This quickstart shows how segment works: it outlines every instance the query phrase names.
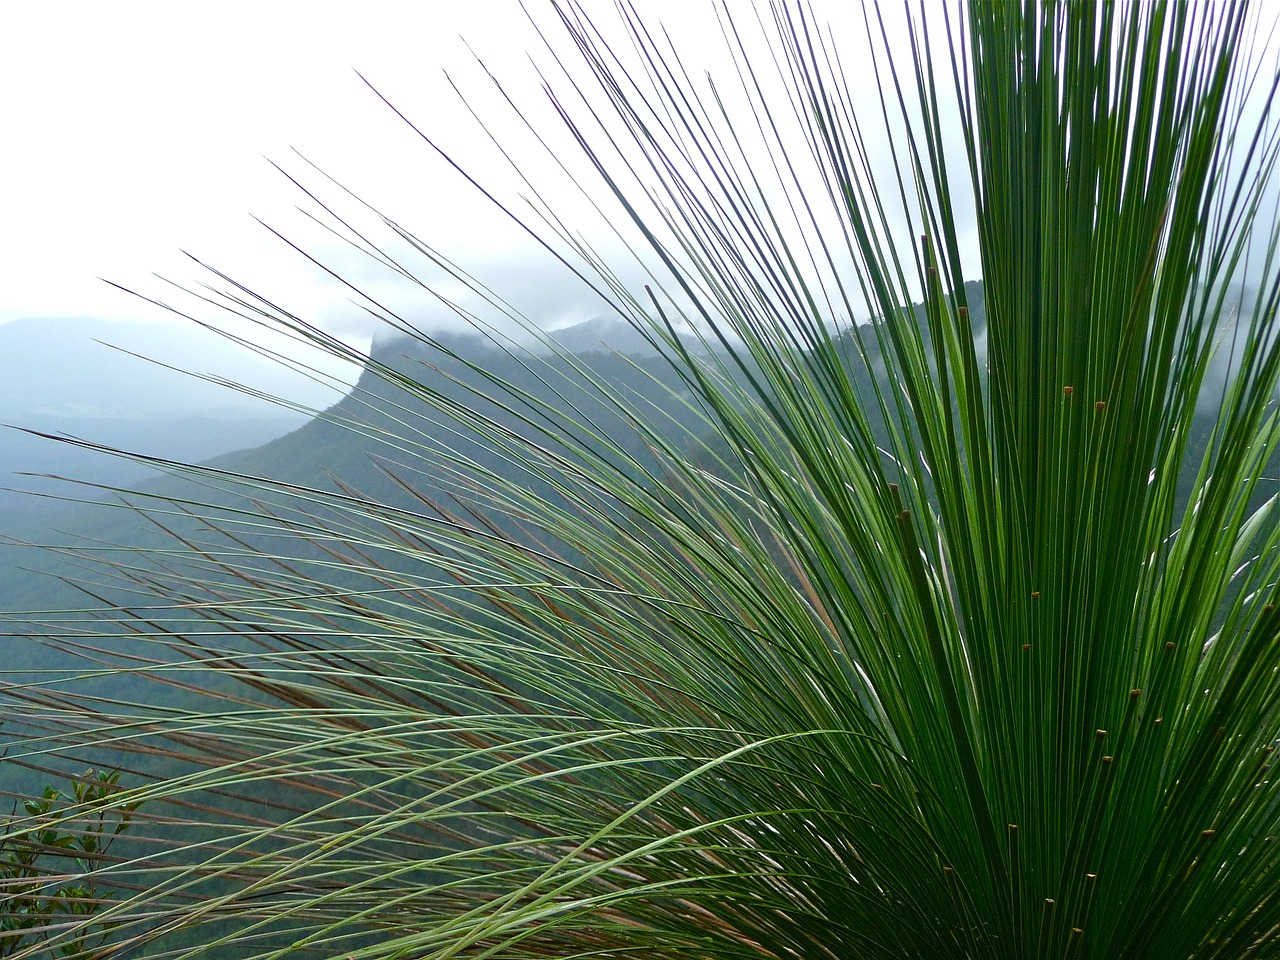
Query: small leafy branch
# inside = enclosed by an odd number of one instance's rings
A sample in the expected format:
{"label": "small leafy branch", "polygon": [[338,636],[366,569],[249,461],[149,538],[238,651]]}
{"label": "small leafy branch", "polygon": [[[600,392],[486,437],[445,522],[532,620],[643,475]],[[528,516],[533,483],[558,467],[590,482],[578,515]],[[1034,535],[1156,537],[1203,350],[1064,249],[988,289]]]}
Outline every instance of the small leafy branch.
{"label": "small leafy branch", "polygon": [[114,840],[130,826],[137,803],[114,803],[119,790],[119,773],[89,770],[73,781],[70,796],[48,784],[39,797],[23,801],[26,817],[11,816],[0,831],[0,958],[15,956],[51,939],[57,931],[72,927],[74,934],[49,946],[51,956],[87,958],[104,945],[113,922],[85,923],[112,900],[112,892],[101,888],[94,877]]}

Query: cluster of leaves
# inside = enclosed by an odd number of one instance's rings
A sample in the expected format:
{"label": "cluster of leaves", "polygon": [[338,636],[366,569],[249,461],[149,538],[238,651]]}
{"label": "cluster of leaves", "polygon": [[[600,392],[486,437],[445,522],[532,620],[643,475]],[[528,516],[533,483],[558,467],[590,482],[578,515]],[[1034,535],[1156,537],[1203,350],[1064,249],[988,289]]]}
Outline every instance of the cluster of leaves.
{"label": "cluster of leaves", "polygon": [[[112,898],[111,891],[100,888],[95,875],[116,838],[130,826],[137,803],[118,803],[119,773],[89,770],[73,780],[69,795],[48,784],[39,797],[23,801],[26,817],[12,816],[0,830],[0,957],[30,955],[32,948],[59,934],[56,944],[50,947],[50,955],[84,960],[105,944],[114,925],[109,921],[95,923],[93,918]],[[75,930],[71,937],[59,936],[69,929]]]}

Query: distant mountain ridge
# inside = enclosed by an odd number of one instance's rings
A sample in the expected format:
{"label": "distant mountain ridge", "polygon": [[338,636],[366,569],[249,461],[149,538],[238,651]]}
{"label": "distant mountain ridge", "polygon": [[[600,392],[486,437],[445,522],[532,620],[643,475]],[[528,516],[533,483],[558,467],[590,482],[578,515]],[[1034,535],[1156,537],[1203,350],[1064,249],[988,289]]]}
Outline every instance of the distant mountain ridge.
{"label": "distant mountain ridge", "polygon": [[[457,453],[496,469],[503,469],[503,453],[490,442],[455,430],[424,403],[415,402],[367,368],[351,392],[318,416],[300,423],[278,424],[287,428],[257,444],[232,444],[244,448],[228,453],[192,448],[202,428],[188,421],[185,442],[157,444],[88,429],[74,431],[83,437],[176,460],[205,461],[217,469],[280,480],[305,486],[333,489],[339,480],[372,496],[409,504],[404,490],[389,478],[388,471],[405,470],[433,496],[444,496],[448,458]],[[551,353],[512,355],[479,335],[441,334],[436,340],[443,350],[406,338],[378,343],[371,359],[425,383],[445,402],[469,409],[530,435],[538,421],[549,431],[572,429],[573,418],[623,445],[634,456],[649,455],[624,418],[601,401],[586,373],[640,403],[657,404],[654,414],[677,409],[677,392],[665,399],[653,390],[653,377],[666,381],[674,392],[680,388],[666,363],[645,343],[647,355],[611,353],[591,337],[613,332],[612,326],[589,324],[569,339],[593,344],[566,363]],[[125,512],[85,506],[57,512],[57,528],[104,542],[134,542],[144,529]],[[47,604],[76,602],[76,598],[52,581],[11,569],[9,577],[0,577],[0,609],[34,609]],[[133,486],[138,465],[34,438],[31,442],[67,459],[67,468],[49,471],[93,478],[85,463],[135,471],[133,476],[106,475],[98,482]],[[545,410],[509,410],[472,364],[516,385]],[[0,546],[0,571],[6,564],[61,569],[58,559]],[[173,494],[190,482],[171,478],[147,481],[140,490]],[[25,538],[66,543],[68,536],[52,534],[41,537],[33,524],[19,531]],[[105,492],[63,486],[58,491],[71,496],[106,496]],[[578,412],[558,423],[545,411],[572,408]],[[380,443],[370,437],[384,437],[392,443]]]}
{"label": "distant mountain ridge", "polygon": [[[572,359],[567,363],[548,350],[513,355],[480,335],[455,332],[437,334],[438,348],[407,338],[386,339],[374,345],[372,359],[421,382],[440,402],[489,417],[544,446],[557,430],[598,430],[601,444],[616,443],[627,455],[645,460],[653,455],[622,413],[603,402],[591,380],[604,384],[671,433],[689,429],[686,390],[641,334],[620,321],[596,318],[549,333],[552,344]],[[366,368],[352,391],[319,416],[297,424],[260,444],[233,444],[247,449],[215,455],[209,463],[218,469],[333,490],[338,480],[372,496],[412,505],[406,492],[390,475],[399,472],[424,488],[427,496],[445,496],[453,481],[447,463],[452,455],[466,456],[493,470],[507,470],[506,454],[491,442],[458,427]],[[108,543],[138,537],[138,521],[123,511],[86,507],[62,512],[57,527]],[[65,602],[72,596],[32,574],[12,574],[0,583],[0,609],[35,609],[43,598]],[[209,428],[189,423],[187,443],[141,445],[84,429],[79,435],[181,460],[204,461],[211,455],[192,448],[189,442]],[[529,407],[510,409],[479,369],[527,394]],[[0,565],[47,566],[41,555],[0,550]],[[181,480],[147,481],[142,490],[173,493]],[[980,320],[981,285],[967,291],[975,323]],[[100,492],[71,489],[71,495],[100,496]],[[850,349],[851,375],[858,376],[854,354]],[[85,475],[75,468],[50,472]]]}

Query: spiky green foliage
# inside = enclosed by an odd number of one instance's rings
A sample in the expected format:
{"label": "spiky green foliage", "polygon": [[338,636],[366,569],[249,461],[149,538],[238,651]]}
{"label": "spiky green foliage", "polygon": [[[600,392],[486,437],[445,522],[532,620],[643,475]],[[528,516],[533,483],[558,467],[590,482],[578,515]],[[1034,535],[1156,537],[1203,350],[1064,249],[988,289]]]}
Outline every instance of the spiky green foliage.
{"label": "spiky green foliage", "polygon": [[[527,370],[570,399],[585,389],[633,424],[648,450],[622,446],[579,407],[469,371],[448,384],[383,365],[376,371],[399,391],[400,437],[380,429],[407,487],[421,465],[453,497],[402,505],[201,470],[196,477],[241,488],[257,507],[204,508],[234,540],[183,532],[184,565],[128,559],[120,571],[160,597],[130,619],[140,670],[199,686],[217,669],[243,683],[214,689],[207,710],[76,702],[74,691],[19,690],[54,732],[30,752],[87,743],[162,751],[182,768],[129,796],[175,815],[155,850],[112,869],[139,893],[107,911],[124,942],[154,940],[161,956],[227,946],[236,956],[469,957],[1274,957],[1280,955],[1280,787],[1268,769],[1280,727],[1278,527],[1263,474],[1277,441],[1276,229],[1262,206],[1278,148],[1271,126],[1244,127],[1248,43],[1258,27],[1243,5],[975,4],[953,22],[916,20],[905,42],[856,67],[811,18],[783,7],[768,28],[770,59],[725,28],[748,114],[721,112],[716,89],[685,74],[663,41],[629,14],[636,59],[617,59],[581,10],[561,16],[587,67],[563,74],[563,116],[658,268],[645,296],[632,295],[572,231],[547,217],[547,239],[670,358],[687,433],[647,425],[648,400],[530,357]],[[342,344],[234,288],[224,303],[342,352]],[[976,342],[962,278],[984,277],[986,351]],[[855,101],[845,71],[875,68],[880,102]],[[864,130],[888,126],[893,162],[873,170]],[[420,413],[482,443],[442,451]],[[1262,251],[1249,296],[1228,293],[1249,250]],[[960,197],[976,208],[977,258],[963,249]],[[1190,442],[1197,410],[1217,416],[1207,445]],[[875,322],[838,336],[835,323],[869,308]],[[680,329],[700,330],[715,351],[693,355]],[[1218,347],[1229,374],[1221,388],[1210,375]],[[696,458],[688,441],[715,438]]]}

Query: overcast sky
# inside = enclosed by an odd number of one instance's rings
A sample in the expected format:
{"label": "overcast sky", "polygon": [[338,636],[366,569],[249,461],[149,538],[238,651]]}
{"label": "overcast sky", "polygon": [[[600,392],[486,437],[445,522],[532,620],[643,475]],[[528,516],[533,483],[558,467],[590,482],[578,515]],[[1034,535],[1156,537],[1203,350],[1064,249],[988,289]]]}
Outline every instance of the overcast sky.
{"label": "overcast sky", "polygon": [[[513,186],[443,74],[452,73],[476,109],[519,146],[518,131],[468,51],[468,43],[525,105],[547,110],[523,51],[539,46],[517,2],[347,2],[66,2],[44,3],[6,3],[0,11],[0,126],[7,142],[0,161],[0,323],[30,317],[160,318],[160,312],[101,283],[100,276],[150,294],[164,295],[152,272],[186,283],[203,276],[179,251],[188,251],[302,315],[336,329],[359,330],[363,324],[347,290],[324,277],[253,220],[255,216],[337,261],[378,292],[392,289],[369,267],[358,263],[293,209],[306,199],[267,162],[272,159],[298,174],[310,173],[295,149],[390,216],[508,292],[519,286],[538,322],[559,323],[588,318],[597,308],[416,137],[355,75],[358,69],[412,119],[501,189]],[[640,0],[645,19],[664,22],[681,48],[707,60],[686,62],[695,71],[716,65],[711,4]],[[400,289],[398,305],[443,317],[445,310]],[[560,195],[554,202],[571,217],[588,211],[583,199]],[[587,6],[610,21],[612,3],[596,1]],[[543,130],[556,124],[543,112]]]}
{"label": "overcast sky", "polygon": [[301,169],[290,148],[300,149],[349,185],[383,201],[412,199],[404,215],[430,214],[440,226],[438,239],[473,243],[485,220],[478,204],[465,205],[457,183],[439,184],[442,170],[352,72],[357,68],[391,95],[454,130],[458,115],[442,82],[441,69],[465,63],[459,35],[482,32],[497,57],[512,56],[528,42],[509,4],[378,3],[260,2],[96,2],[8,3],[0,13],[3,151],[0,157],[0,321],[33,316],[139,317],[156,312],[105,286],[97,277],[148,290],[151,271],[184,280],[197,274],[177,251],[185,249],[249,282],[270,279],[273,294],[285,292],[318,309],[334,292],[316,286],[311,272],[250,217],[257,216],[288,232],[298,225],[292,209],[302,198],[263,157]]}
{"label": "overcast sky", "polygon": [[[5,141],[0,166],[0,323],[28,317],[161,318],[161,312],[103,284],[99,276],[156,296],[168,296],[152,272],[187,284],[202,279],[199,271],[178,252],[184,249],[287,307],[358,340],[369,327],[346,289],[323,276],[254,220],[255,215],[334,262],[397,308],[443,321],[445,309],[357,261],[294,209],[306,200],[267,160],[318,183],[294,148],[390,216],[509,294],[519,293],[534,319],[553,325],[587,318],[598,308],[420,141],[354,74],[358,69],[412,120],[459,154],[468,166],[509,194],[514,187],[443,74],[450,70],[477,110],[519,149],[520,132],[467,51],[468,42],[525,106],[541,111],[540,129],[555,127],[523,51],[539,46],[516,0],[464,3],[223,0],[213,2],[60,0],[0,5],[0,125]],[[693,72],[725,66],[710,5],[693,0],[636,0],[646,19],[668,27]],[[821,18],[839,17],[850,79],[871,97],[872,75],[860,50],[861,15],[836,0],[818,4]],[[572,220],[591,221],[583,198],[558,193],[552,200]],[[612,18],[609,0],[586,4],[606,22]],[[529,163],[535,178],[547,168],[539,161]]]}

